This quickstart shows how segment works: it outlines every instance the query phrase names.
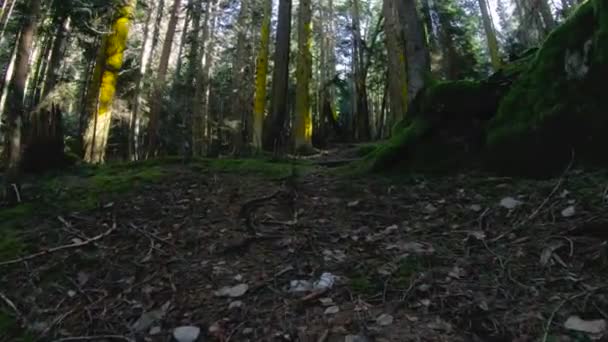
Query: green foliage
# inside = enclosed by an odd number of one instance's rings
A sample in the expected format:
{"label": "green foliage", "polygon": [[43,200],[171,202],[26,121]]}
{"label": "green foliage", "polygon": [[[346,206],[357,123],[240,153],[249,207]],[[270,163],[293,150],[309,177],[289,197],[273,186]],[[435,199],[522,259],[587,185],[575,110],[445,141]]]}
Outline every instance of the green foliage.
{"label": "green foliage", "polygon": [[[497,115],[490,124],[487,137],[489,147],[488,160],[495,169],[535,176],[544,176],[560,171],[569,162],[574,149],[577,160],[606,164],[608,159],[602,148],[608,144],[606,132],[608,125],[605,109],[608,105],[607,99],[603,91],[605,81],[603,77],[607,71],[608,42],[605,31],[608,17],[601,1],[594,0],[584,4],[563,24],[554,31],[534,56],[529,68],[513,86],[500,105]],[[566,65],[568,60],[574,60],[574,69],[590,68],[579,76]]]}
{"label": "green foliage", "polygon": [[4,312],[0,311],[0,336],[7,339],[4,341],[19,342],[32,342],[36,341],[35,337],[27,332],[23,332],[15,320],[12,316]]}

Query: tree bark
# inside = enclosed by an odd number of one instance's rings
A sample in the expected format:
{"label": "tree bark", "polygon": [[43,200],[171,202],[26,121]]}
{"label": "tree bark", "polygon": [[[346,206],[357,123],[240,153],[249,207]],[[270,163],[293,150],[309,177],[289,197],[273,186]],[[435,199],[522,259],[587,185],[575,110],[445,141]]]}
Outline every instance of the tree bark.
{"label": "tree bark", "polygon": [[502,64],[499,53],[498,46],[495,29],[489,9],[488,4],[486,0],[478,0],[479,6],[481,11],[483,24],[486,36],[486,39],[491,62],[494,71],[498,71]]}
{"label": "tree bark", "polygon": [[402,36],[405,40],[406,54],[409,57],[407,67],[409,101],[411,102],[422,88],[425,86],[425,81],[430,73],[430,56],[428,47],[424,32],[424,28],[416,7],[416,2],[413,0],[405,0],[401,1],[395,1],[400,24],[402,28]]}
{"label": "tree bark", "polygon": [[59,21],[51,55],[45,78],[45,80],[42,92],[42,98],[45,98],[55,87],[58,81],[61,65],[65,52],[70,30],[70,18],[67,16],[63,16]]}
{"label": "tree bark", "polygon": [[371,139],[370,128],[369,108],[366,81],[366,70],[365,53],[362,44],[360,21],[359,0],[352,0],[352,23],[353,45],[353,65],[354,87],[355,91],[354,98],[355,103],[354,108],[355,136],[360,141],[367,141]]}
{"label": "tree bark", "polygon": [[105,162],[105,154],[112,116],[112,106],[119,74],[123,64],[124,51],[126,50],[130,24],[136,8],[136,0],[124,1],[122,6],[118,8],[112,24],[112,32],[103,40],[91,84],[92,92],[88,94],[90,112],[88,125],[84,137],[85,161],[98,164]]}
{"label": "tree bark", "polygon": [[253,115],[253,124],[252,141],[254,149],[258,151],[262,149],[263,129],[267,89],[268,60],[269,56],[269,47],[272,11],[272,0],[264,0],[264,16],[260,32],[260,42],[257,56],[256,67],[255,92]]}
{"label": "tree bark", "polygon": [[279,13],[277,30],[275,51],[271,103],[271,112],[269,120],[268,128],[265,133],[264,144],[266,149],[271,150],[276,150],[285,144],[284,137],[285,122],[288,114],[288,85],[289,69],[290,47],[291,23],[291,8],[292,4],[291,0],[279,0]]}
{"label": "tree bark", "polygon": [[[247,34],[246,29],[247,21],[250,16],[250,3],[246,0],[241,0],[239,13],[236,24],[236,34],[237,38],[236,47],[236,55],[233,63],[232,94],[232,102],[229,119],[235,123],[236,131],[232,135],[232,141],[234,148],[235,154],[240,154],[244,146],[246,131],[246,117],[249,109],[247,105],[247,91],[245,87],[246,66],[247,60],[246,52]],[[219,121],[217,125],[223,125]]]}
{"label": "tree bark", "polygon": [[296,151],[307,152],[312,149],[312,118],[310,98],[310,81],[312,73],[311,36],[312,38],[311,21],[312,13],[310,0],[300,0],[298,20],[298,52],[296,76],[297,80],[295,109],[296,107],[294,132],[295,140],[295,147]]}
{"label": "tree bark", "polygon": [[407,59],[405,40],[402,36],[402,31],[399,25],[399,21],[393,1],[389,0],[384,0],[383,4],[383,8],[385,19],[385,31],[388,60],[388,78],[391,119],[392,123],[398,122],[404,118],[408,108]]}
{"label": "tree bark", "polygon": [[162,96],[170,59],[173,42],[175,35],[180,12],[181,0],[174,0],[173,6],[166,33],[161,55],[156,79],[153,85],[152,94],[150,100],[150,119],[148,129],[148,155],[152,156],[158,152],[158,144],[160,124],[160,116],[162,104]]}
{"label": "tree bark", "polygon": [[22,20],[22,29],[18,44],[15,65],[15,72],[9,86],[8,105],[6,119],[6,141],[5,143],[7,167],[6,177],[8,194],[11,194],[11,185],[18,182],[20,163],[22,156],[22,127],[24,116],[24,106],[23,101],[28,73],[31,48],[33,43],[40,12],[41,8],[41,0],[30,0],[27,5],[27,11]]}

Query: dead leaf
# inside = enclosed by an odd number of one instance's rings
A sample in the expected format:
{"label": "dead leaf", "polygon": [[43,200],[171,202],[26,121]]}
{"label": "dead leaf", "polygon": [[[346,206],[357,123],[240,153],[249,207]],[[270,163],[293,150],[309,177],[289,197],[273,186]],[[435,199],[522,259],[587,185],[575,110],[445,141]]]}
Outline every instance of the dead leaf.
{"label": "dead leaf", "polygon": [[430,214],[435,213],[438,209],[430,203],[424,207],[424,212],[428,214]]}
{"label": "dead leaf", "polygon": [[607,322],[605,319],[591,320],[584,320],[577,316],[570,316],[564,324],[564,327],[569,330],[584,332],[591,334],[602,334],[607,331]]}
{"label": "dead leaf", "polygon": [[353,200],[355,201],[348,202],[347,207],[351,208],[354,207],[358,206],[360,204],[360,200]]}
{"label": "dead leaf", "polygon": [[470,206],[470,209],[475,212],[480,212],[482,210],[482,206],[478,204],[474,204]]}
{"label": "dead leaf", "polygon": [[136,322],[132,324],[131,329],[136,333],[140,333],[146,331],[156,322],[160,320],[165,316],[165,312],[161,309],[151,311],[142,313],[142,314]]}
{"label": "dead leaf", "polygon": [[391,250],[396,249],[402,253],[423,254],[430,254],[434,253],[434,248],[429,244],[425,244],[417,242],[402,242],[395,244],[390,244],[386,246],[386,250]]}
{"label": "dead leaf", "polygon": [[241,284],[231,287],[224,287],[217,291],[215,291],[215,295],[219,297],[228,297],[235,298],[243,296],[248,290],[249,288],[250,287],[246,284]]}

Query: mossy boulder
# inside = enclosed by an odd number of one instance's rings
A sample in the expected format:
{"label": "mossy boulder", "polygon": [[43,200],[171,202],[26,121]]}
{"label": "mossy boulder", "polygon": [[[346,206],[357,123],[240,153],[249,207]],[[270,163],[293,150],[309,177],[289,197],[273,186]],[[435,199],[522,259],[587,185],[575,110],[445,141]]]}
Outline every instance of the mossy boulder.
{"label": "mossy boulder", "polygon": [[472,156],[479,155],[483,145],[484,125],[495,113],[501,98],[511,82],[510,75],[501,74],[484,81],[456,81],[435,83],[422,90],[412,103],[405,120],[396,125],[393,131],[393,137],[385,144],[368,155],[366,162],[372,171],[382,171],[393,167],[429,171],[438,171],[470,162]]}
{"label": "mossy boulder", "polygon": [[608,74],[608,3],[604,0],[589,0],[580,6],[574,14],[563,24],[550,34],[522,75],[512,86],[498,108],[496,116],[490,121],[487,132],[487,150],[486,159],[490,168],[511,174],[531,176],[546,176],[562,171],[574,156],[577,162],[608,165],[608,155],[604,152],[608,144],[608,97],[605,91],[605,79]]}

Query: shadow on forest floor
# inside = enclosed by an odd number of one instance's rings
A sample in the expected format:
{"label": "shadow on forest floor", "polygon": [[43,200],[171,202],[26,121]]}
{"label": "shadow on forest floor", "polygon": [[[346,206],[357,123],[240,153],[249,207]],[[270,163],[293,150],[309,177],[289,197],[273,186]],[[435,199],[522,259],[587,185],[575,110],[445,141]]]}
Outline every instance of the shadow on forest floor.
{"label": "shadow on forest floor", "polygon": [[[32,189],[45,192],[32,204],[1,211],[0,259],[0,341],[58,340],[65,337],[115,335],[104,340],[126,341],[144,338],[148,341],[167,341],[174,328],[185,325],[199,326],[210,341],[236,341],[585,341],[585,333],[562,328],[571,315],[587,319],[605,319],[608,305],[608,175],[574,170],[558,180],[536,181],[499,178],[474,173],[442,177],[407,176],[400,179],[378,177],[343,178],[312,167],[293,175],[292,164],[234,161],[218,163],[200,161],[192,164],[166,163],[118,165],[31,183]],[[328,290],[312,290],[308,287],[324,273],[331,273],[337,282]],[[292,291],[299,284],[302,292]]]}

